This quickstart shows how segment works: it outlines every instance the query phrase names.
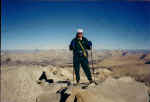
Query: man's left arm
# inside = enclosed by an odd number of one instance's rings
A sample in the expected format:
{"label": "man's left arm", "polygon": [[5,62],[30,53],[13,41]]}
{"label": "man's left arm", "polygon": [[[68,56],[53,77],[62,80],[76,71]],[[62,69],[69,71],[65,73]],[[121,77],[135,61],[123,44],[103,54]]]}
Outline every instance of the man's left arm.
{"label": "man's left arm", "polygon": [[92,42],[86,39],[86,48],[89,50],[93,49],[92,48]]}

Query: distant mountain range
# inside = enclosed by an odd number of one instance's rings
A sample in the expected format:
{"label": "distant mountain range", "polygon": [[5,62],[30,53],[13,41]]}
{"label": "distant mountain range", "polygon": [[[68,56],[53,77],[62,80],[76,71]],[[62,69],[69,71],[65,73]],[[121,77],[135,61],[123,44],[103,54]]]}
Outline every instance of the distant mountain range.
{"label": "distant mountain range", "polygon": [[[48,50],[42,49],[28,50],[19,49],[15,50],[1,50],[1,52],[6,52],[10,53],[8,52],[13,53],[33,53],[43,51],[47,51],[45,52],[50,51],[67,51],[67,52],[70,50],[66,49],[50,49]],[[150,49],[117,49],[113,50],[107,49],[93,49],[96,51],[124,51],[122,52],[126,51],[124,52],[137,53],[146,53],[144,54],[150,53]]]}

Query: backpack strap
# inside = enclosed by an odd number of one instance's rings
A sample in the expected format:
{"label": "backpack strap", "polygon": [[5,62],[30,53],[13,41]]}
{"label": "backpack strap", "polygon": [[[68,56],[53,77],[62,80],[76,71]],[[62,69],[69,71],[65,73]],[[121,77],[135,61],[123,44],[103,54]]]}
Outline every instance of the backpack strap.
{"label": "backpack strap", "polygon": [[87,54],[80,40],[78,42],[83,52],[83,54],[86,58],[87,56]]}

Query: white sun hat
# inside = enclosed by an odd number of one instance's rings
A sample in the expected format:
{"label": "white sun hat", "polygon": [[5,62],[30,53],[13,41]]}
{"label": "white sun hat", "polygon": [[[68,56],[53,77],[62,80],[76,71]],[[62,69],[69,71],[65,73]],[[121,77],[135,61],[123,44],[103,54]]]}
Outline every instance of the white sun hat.
{"label": "white sun hat", "polygon": [[77,33],[83,33],[83,29],[77,29]]}

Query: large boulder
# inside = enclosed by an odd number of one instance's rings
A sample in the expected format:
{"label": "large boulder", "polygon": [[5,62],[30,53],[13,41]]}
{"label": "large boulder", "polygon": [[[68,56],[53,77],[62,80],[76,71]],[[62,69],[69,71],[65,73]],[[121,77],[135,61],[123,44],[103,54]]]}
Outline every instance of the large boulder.
{"label": "large boulder", "polygon": [[140,83],[135,81],[129,77],[123,77],[125,78],[115,79],[109,78],[102,83],[97,86],[93,88],[89,88],[85,90],[78,88],[73,87],[73,88],[69,89],[71,90],[71,94],[68,98],[66,102],[74,102],[76,100],[78,102],[149,102],[149,98],[148,93],[147,94],[148,88],[142,83]]}

